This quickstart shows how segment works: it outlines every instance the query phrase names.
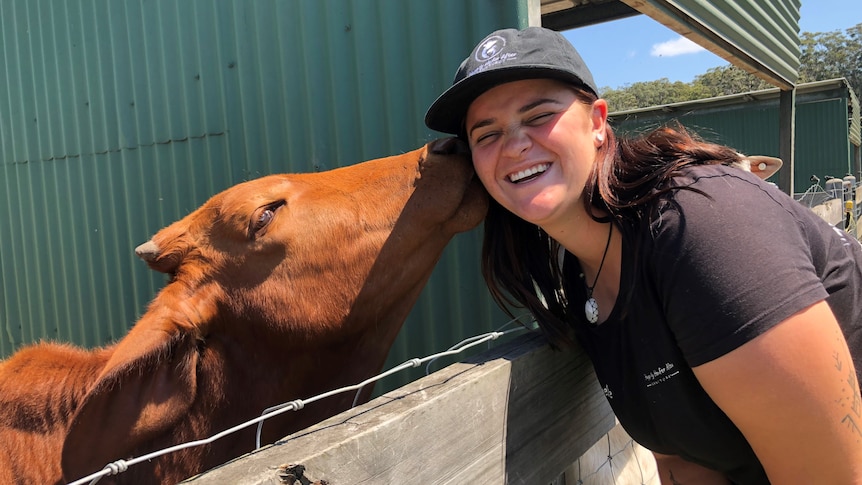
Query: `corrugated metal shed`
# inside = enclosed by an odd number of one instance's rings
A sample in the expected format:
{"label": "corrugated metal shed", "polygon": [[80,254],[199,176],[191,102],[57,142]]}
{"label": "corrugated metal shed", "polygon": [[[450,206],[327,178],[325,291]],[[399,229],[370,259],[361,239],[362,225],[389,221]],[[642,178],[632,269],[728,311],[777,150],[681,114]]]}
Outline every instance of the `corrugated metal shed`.
{"label": "corrugated metal shed", "polygon": [[779,87],[789,90],[798,78],[800,43],[798,36],[801,0],[592,0],[541,0],[543,25],[559,30],[564,30],[643,13],[723,58]]}
{"label": "corrugated metal shed", "polygon": [[[709,140],[728,145],[746,154],[778,156],[778,131],[779,89],[770,89],[741,94],[614,113],[611,114],[612,124],[617,131],[632,134],[644,131],[676,120]],[[823,181],[827,175],[840,178],[853,171],[853,145],[859,146],[860,129],[858,100],[846,81],[842,78],[799,85],[797,89],[795,193],[804,192],[810,185],[810,176],[815,175]]]}
{"label": "corrugated metal shed", "polygon": [[[3,0],[0,4],[0,239],[0,356],[7,355],[22,344],[50,338],[92,346],[121,338],[165,280],[134,257],[133,249],[158,229],[187,214],[213,194],[240,181],[274,172],[323,170],[412,149],[434,137],[421,123],[426,107],[451,81],[452,72],[472,45],[495,28],[527,25],[525,4],[518,0],[291,1],[195,0],[114,1]],[[478,271],[479,231],[459,237],[446,252],[394,348],[392,361],[399,362],[446,348],[460,338],[500,325],[502,315],[491,301]]]}

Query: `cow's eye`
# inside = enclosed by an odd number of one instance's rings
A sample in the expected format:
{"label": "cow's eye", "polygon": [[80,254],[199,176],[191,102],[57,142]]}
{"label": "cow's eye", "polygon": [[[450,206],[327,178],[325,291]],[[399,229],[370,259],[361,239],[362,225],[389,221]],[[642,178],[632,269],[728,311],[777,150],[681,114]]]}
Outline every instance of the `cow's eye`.
{"label": "cow's eye", "polygon": [[265,205],[256,210],[250,222],[249,233],[249,237],[253,240],[258,238],[265,234],[268,227],[273,220],[274,220],[276,211],[286,203],[282,200]]}

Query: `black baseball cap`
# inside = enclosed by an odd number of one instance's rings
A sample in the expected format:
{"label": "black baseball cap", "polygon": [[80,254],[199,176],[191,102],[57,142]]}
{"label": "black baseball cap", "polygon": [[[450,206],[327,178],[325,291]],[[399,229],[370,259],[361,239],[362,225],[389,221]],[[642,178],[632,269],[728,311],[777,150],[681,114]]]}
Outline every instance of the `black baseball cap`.
{"label": "black baseball cap", "polygon": [[478,43],[471,54],[462,62],[455,75],[452,86],[439,96],[430,107],[425,116],[425,124],[431,129],[445,133],[459,134],[470,103],[487,90],[498,85],[523,79],[550,78],[585,87],[598,96],[598,92],[591,73],[577,51],[565,37],[558,32],[540,27],[529,27],[523,30],[504,29],[493,32]]}

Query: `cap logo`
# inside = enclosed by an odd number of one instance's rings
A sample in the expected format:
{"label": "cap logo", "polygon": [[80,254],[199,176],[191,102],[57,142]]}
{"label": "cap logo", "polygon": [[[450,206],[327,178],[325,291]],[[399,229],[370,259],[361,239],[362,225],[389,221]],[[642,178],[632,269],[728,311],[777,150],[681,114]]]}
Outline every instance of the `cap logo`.
{"label": "cap logo", "polygon": [[478,45],[473,56],[478,65],[466,73],[465,78],[473,75],[496,67],[507,62],[517,60],[517,53],[513,52],[503,52],[507,44],[506,39],[500,36],[494,35],[487,38]]}
{"label": "cap logo", "polygon": [[492,58],[500,53],[506,44],[505,39],[499,36],[489,36],[477,49],[474,57],[477,62],[482,63]]}

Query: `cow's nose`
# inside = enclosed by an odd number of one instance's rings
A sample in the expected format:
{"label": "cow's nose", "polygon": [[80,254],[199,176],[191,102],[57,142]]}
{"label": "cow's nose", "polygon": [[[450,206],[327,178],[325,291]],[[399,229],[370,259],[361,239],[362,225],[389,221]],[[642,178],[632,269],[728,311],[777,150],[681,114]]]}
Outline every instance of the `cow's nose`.
{"label": "cow's nose", "polygon": [[160,251],[158,245],[151,240],[138,246],[135,250],[136,255],[145,261],[149,262],[153,262],[157,257]]}

